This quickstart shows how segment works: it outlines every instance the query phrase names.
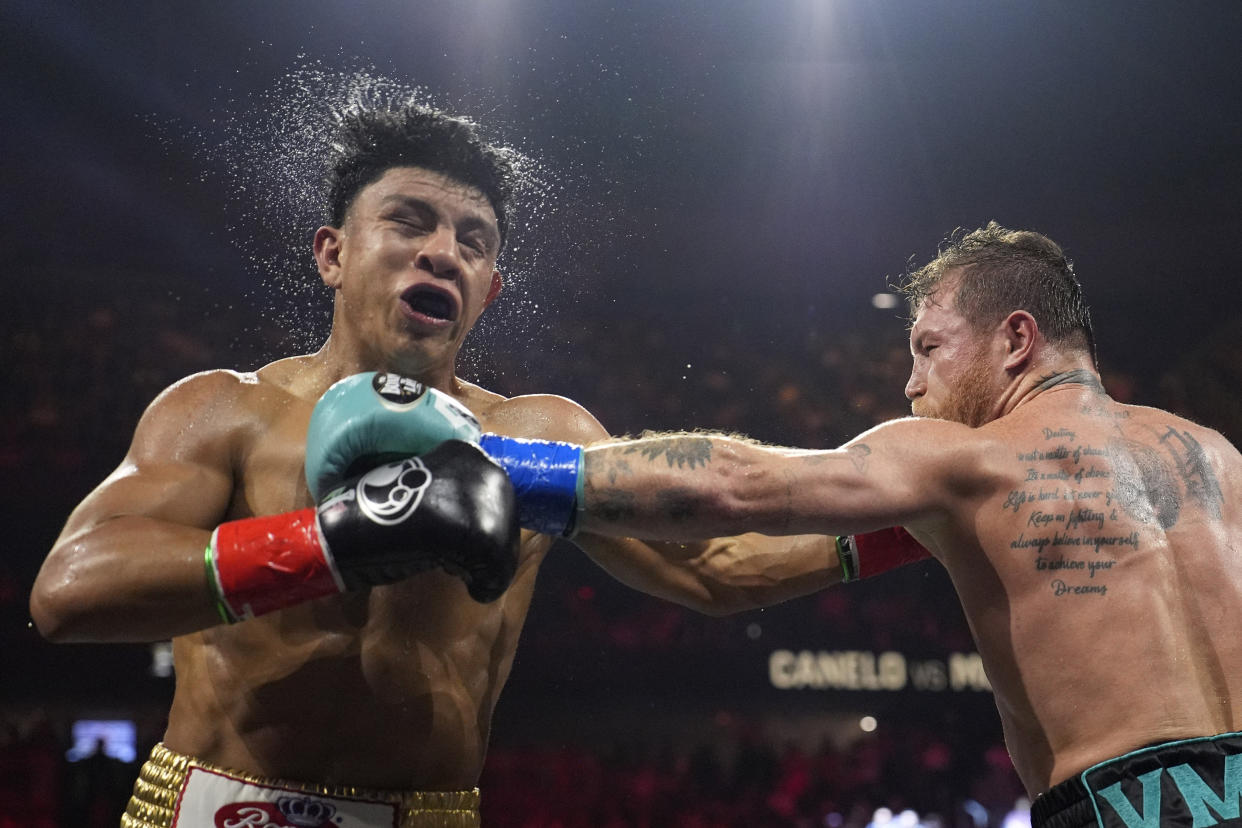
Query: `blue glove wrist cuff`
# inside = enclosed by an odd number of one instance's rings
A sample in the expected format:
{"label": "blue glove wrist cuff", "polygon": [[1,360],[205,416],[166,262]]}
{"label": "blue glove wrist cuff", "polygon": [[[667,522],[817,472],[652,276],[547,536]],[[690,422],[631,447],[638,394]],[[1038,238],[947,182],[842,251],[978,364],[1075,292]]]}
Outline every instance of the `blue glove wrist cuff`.
{"label": "blue glove wrist cuff", "polygon": [[516,492],[520,523],[525,528],[553,535],[572,536],[575,527],[582,484],[583,447],[570,443],[514,438],[489,433],[481,436],[480,447],[507,472]]}

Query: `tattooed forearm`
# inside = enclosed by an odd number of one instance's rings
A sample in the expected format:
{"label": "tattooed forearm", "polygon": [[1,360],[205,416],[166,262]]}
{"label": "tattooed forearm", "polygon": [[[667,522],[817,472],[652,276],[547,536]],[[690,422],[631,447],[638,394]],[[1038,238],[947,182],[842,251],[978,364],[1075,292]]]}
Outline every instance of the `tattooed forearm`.
{"label": "tattooed forearm", "polygon": [[607,467],[605,472],[608,477],[609,483],[616,485],[619,477],[631,474],[632,470],[629,463],[622,459],[617,459]]}
{"label": "tattooed forearm", "polygon": [[636,453],[649,460],[654,460],[660,457],[665,457],[670,467],[676,465],[680,469],[688,466],[692,470],[700,465],[706,466],[712,459],[712,442],[710,438],[698,436],[680,436],[641,441],[625,449],[623,453],[630,454]]}
{"label": "tattooed forearm", "polygon": [[[750,531],[784,534],[795,525],[810,524],[820,503],[809,503],[806,488],[821,478],[854,480],[874,459],[871,447],[859,443],[844,450],[820,451],[771,447],[732,435],[698,432],[644,436],[635,440],[588,446],[583,455],[583,526],[604,532],[627,531],[637,537],[670,539],[711,537]],[[838,468],[808,469],[806,464],[833,462]]]}
{"label": "tattooed forearm", "polygon": [[602,519],[615,522],[631,520],[636,516],[636,497],[632,492],[621,489],[597,489],[588,487],[588,496],[592,512]]}
{"label": "tattooed forearm", "polygon": [[655,501],[660,512],[665,517],[676,522],[682,522],[696,518],[699,514],[698,504],[692,492],[684,489],[663,489],[655,493]]}

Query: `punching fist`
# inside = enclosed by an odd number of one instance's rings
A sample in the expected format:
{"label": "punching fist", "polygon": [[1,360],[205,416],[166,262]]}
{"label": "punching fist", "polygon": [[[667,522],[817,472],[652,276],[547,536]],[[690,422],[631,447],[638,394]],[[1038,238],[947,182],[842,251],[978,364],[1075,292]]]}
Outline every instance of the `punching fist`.
{"label": "punching fist", "polygon": [[447,394],[396,374],[371,372],[351,376],[334,384],[316,403],[308,429],[305,465],[307,485],[318,499],[344,478],[389,460],[424,454],[445,440],[455,439],[478,443],[509,475],[516,489],[521,526],[548,534],[572,535],[581,489],[581,447],[572,444],[481,434],[478,422],[467,409]]}
{"label": "punching fist", "polygon": [[332,489],[316,507],[280,515],[243,519],[218,526],[206,551],[207,572],[221,615],[227,621],[242,620],[325,595],[396,582],[426,569],[440,567],[465,579],[470,596],[483,603],[497,599],[509,585],[516,570],[519,533],[513,489],[502,469],[475,446],[456,440],[445,442],[421,458],[410,458],[379,466]]}
{"label": "punching fist", "polygon": [[318,500],[343,480],[384,462],[426,453],[446,440],[478,442],[481,430],[478,422],[470,411],[451,397],[412,379],[391,373],[366,372],[348,377],[332,385],[316,404],[308,427],[305,466],[307,485]]}

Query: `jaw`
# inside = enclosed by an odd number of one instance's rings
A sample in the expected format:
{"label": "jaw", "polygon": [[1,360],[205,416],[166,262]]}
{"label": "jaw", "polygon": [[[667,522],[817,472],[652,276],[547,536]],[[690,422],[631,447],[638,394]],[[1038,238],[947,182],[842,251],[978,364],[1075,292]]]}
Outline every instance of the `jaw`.
{"label": "jaw", "polygon": [[345,309],[338,308],[329,339],[330,351],[346,373],[368,370],[382,370],[396,372],[435,385],[448,380],[454,373],[456,360],[463,336],[456,323],[446,327],[435,327],[428,332],[410,325],[399,311],[356,318]]}
{"label": "jaw", "polygon": [[438,374],[450,375],[454,372],[457,356],[460,350],[462,337],[454,326],[450,329],[430,334],[417,333],[412,334],[407,330],[401,331],[390,339],[387,346],[379,348],[376,356],[390,369],[404,374],[429,378]]}
{"label": "jaw", "polygon": [[455,318],[445,324],[421,324],[406,313],[399,297],[379,305],[371,303],[368,310],[346,301],[341,292],[337,292],[330,340],[333,353],[347,367],[353,366],[355,370],[386,370],[417,378],[421,381],[438,386],[450,382],[455,375],[458,355],[465,339],[481,314],[482,309],[476,309],[467,301],[457,300]]}
{"label": "jaw", "polygon": [[977,376],[966,380],[951,389],[947,389],[942,399],[935,402],[927,400],[926,396],[914,400],[910,406],[914,416],[952,421],[976,428],[989,422],[997,417],[1000,404],[995,394],[988,386],[983,377]]}

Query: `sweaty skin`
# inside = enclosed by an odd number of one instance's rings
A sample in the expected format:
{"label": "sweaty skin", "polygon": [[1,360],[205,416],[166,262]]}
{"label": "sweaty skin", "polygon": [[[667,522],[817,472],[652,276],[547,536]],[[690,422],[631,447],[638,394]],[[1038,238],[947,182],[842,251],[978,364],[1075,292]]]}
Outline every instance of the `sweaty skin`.
{"label": "sweaty skin", "polygon": [[[319,352],[278,361],[248,375],[218,370],[190,377],[166,390],[144,414],[124,462],[73,513],[38,576],[30,603],[39,630],[52,641],[148,641],[173,638],[177,683],[164,742],[169,748],[239,772],[303,782],[424,790],[460,790],[475,787],[482,769],[492,711],[508,676],[540,564],[552,543],[549,537],[523,531],[517,576],[505,595],[489,605],[473,602],[460,579],[434,569],[392,585],[317,600],[234,625],[222,625],[208,587],[203,556],[212,529],[222,521],[286,512],[312,505],[303,470],[306,429],[314,403],[334,381],[364,370],[396,370],[450,394],[475,412],[486,431],[533,438],[587,442],[608,437],[602,426],[577,404],[555,396],[502,397],[456,378],[453,367],[461,341],[498,289],[496,219],[482,194],[423,169],[397,166],[360,192],[341,228],[320,228],[314,246],[321,276],[336,295],[332,334]],[[744,536],[691,545],[653,544],[581,534],[574,541],[615,577],[649,593],[716,615],[785,600],[839,581],[840,572],[829,538]],[[402,298],[413,287],[432,285],[460,308],[453,320],[427,318]]]}
{"label": "sweaty skin", "polygon": [[1161,410],[1117,403],[1105,394],[1088,356],[1051,346],[1025,312],[1015,312],[999,329],[978,337],[967,334],[947,295],[920,311],[911,335],[914,367],[907,392],[919,417],[879,425],[834,451],[768,449],[720,437],[686,434],[587,449],[586,529],[684,539],[731,531],[853,533],[900,523],[947,567],[985,664],[1017,771],[1032,796],[1098,762],[1154,742],[1242,730],[1242,544],[1242,456],[1221,434]]}

